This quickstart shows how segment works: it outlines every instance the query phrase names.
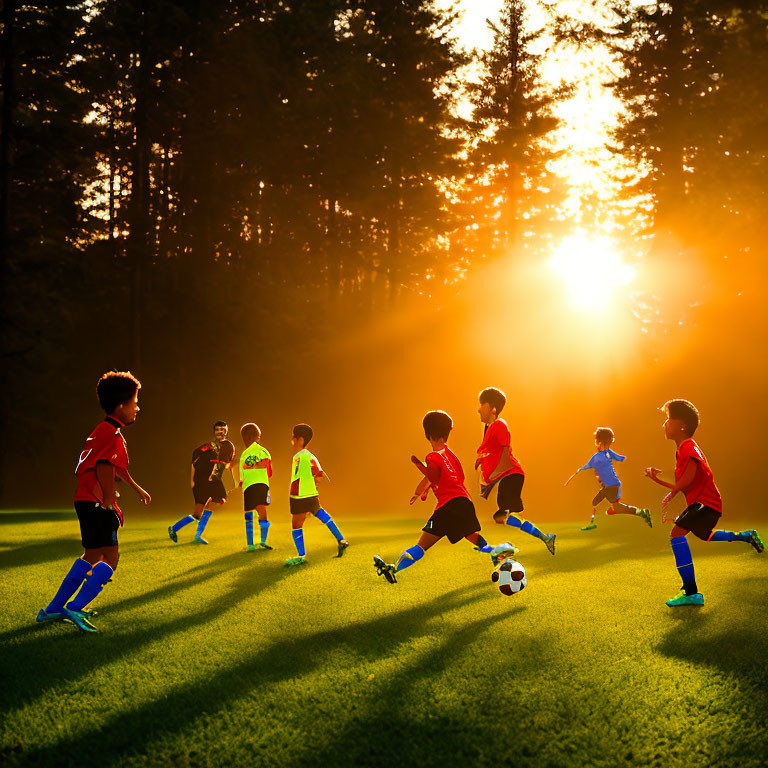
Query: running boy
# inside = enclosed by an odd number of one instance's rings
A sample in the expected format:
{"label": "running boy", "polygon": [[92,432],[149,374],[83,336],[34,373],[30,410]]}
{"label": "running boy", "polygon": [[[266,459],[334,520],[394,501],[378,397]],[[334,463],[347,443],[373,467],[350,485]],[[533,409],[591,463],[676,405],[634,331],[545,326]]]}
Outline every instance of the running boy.
{"label": "running boy", "polygon": [[555,534],[545,534],[528,521],[521,518],[520,514],[524,509],[521,496],[524,479],[524,472],[519,462],[514,456],[511,449],[511,438],[506,421],[499,416],[506,403],[506,396],[500,389],[489,387],[480,392],[478,413],[481,421],[485,424],[483,441],[477,451],[478,455],[474,469],[480,468],[482,477],[481,494],[486,500],[494,487],[498,482],[497,501],[497,510],[492,517],[497,524],[506,524],[519,529],[543,541],[552,555],[555,554]]}
{"label": "running boy", "polygon": [[308,424],[298,424],[293,429],[291,444],[298,452],[293,456],[290,492],[290,509],[292,517],[292,534],[297,551],[297,556],[286,561],[285,566],[293,566],[306,564],[306,553],[303,535],[303,524],[310,513],[327,526],[338,542],[338,557],[342,556],[349,545],[330,516],[320,505],[316,482],[316,478],[327,477],[321,467],[318,460],[306,447],[313,437],[313,430]]}
{"label": "running boy", "polygon": [[670,607],[686,605],[704,605],[703,595],[698,592],[690,548],[686,537],[690,531],[704,541],[741,541],[751,544],[759,554],[764,551],[764,544],[754,529],[737,533],[714,529],[722,513],[721,497],[706,459],[693,437],[699,423],[699,413],[691,402],[681,399],[667,401],[663,407],[666,417],[664,428],[666,438],[675,441],[677,447],[676,454],[675,484],[659,480],[660,470],[650,467],[645,470],[645,475],[658,484],[671,490],[662,501],[663,511],[662,522],[666,522],[666,510],[669,503],[679,492],[684,492],[688,506],[675,520],[671,535],[671,544],[677,568],[683,582],[681,593],[665,602]]}
{"label": "running boy", "polygon": [[36,621],[41,622],[64,618],[86,633],[99,631],[90,620],[93,612],[85,610],[112,577],[117,567],[119,557],[117,531],[123,524],[123,515],[117,503],[115,484],[116,475],[135,490],[144,504],[151,503],[151,496],[134,481],[128,471],[128,455],[121,428],[134,422],[139,411],[138,398],[140,383],[130,372],[111,371],[102,375],[97,384],[97,397],[107,417],[93,430],[86,441],[75,471],[78,483],[74,498],[75,510],[79,521],[84,554],[74,562],[56,594],[46,608],[39,611]]}
{"label": "running boy", "polygon": [[241,436],[245,447],[240,459],[240,481],[243,491],[245,526],[248,551],[254,551],[258,548],[254,544],[253,510],[257,512],[260,530],[260,548],[269,550],[273,548],[266,543],[270,524],[267,518],[267,507],[270,503],[269,482],[272,475],[271,456],[268,450],[260,445],[261,431],[255,423],[247,423],[241,427]]}
{"label": "running boy", "polygon": [[[403,551],[396,564],[388,564],[378,555],[374,555],[374,565],[378,574],[383,575],[390,584],[397,583],[396,574],[423,558],[425,552],[446,535],[452,545],[465,538],[479,550],[490,554],[492,550],[480,533],[481,527],[476,515],[474,506],[464,485],[464,473],[460,461],[447,446],[447,441],[453,425],[451,418],[445,411],[428,411],[423,420],[425,435],[433,450],[426,456],[425,477],[416,489],[410,502],[419,497],[425,498],[430,486],[437,499],[437,506],[422,530],[418,543]],[[514,547],[504,545],[514,552]]]}
{"label": "running boy", "polygon": [[622,514],[628,514],[638,516],[652,528],[650,510],[626,505],[620,502],[621,492],[621,483],[613,467],[612,461],[623,462],[626,457],[615,452],[610,447],[615,439],[612,429],[605,427],[598,427],[593,434],[597,450],[586,464],[581,467],[565,482],[566,487],[579,472],[590,469],[594,470],[601,485],[601,489],[592,500],[593,511],[590,524],[580,530],[592,530],[596,528],[595,517],[597,507],[605,498],[610,503],[606,511],[607,515]]}
{"label": "running boy", "polygon": [[224,505],[228,497],[222,479],[224,470],[229,469],[234,484],[234,477],[231,468],[235,455],[235,446],[227,439],[228,425],[223,421],[218,421],[213,425],[214,440],[204,444],[195,449],[192,455],[190,484],[194,499],[193,514],[185,516],[168,528],[168,534],[173,542],[178,542],[177,531],[197,519],[198,523],[194,540],[202,544],[209,544],[202,536],[215,507]]}

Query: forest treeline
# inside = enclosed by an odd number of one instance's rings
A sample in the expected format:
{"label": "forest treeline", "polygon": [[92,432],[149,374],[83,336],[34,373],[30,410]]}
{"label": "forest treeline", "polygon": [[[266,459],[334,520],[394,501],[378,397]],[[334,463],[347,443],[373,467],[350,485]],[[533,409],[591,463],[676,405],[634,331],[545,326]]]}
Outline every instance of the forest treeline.
{"label": "forest treeline", "polygon": [[[616,56],[614,88],[625,106],[610,148],[631,163],[613,203],[626,209],[625,236],[646,239],[665,254],[714,262],[728,257],[733,277],[759,266],[764,256],[768,159],[768,2],[606,3],[603,25],[558,18],[556,4],[540,4],[551,24],[538,34],[525,28],[523,0],[505,0],[490,51],[464,51],[451,33],[455,13],[426,0],[218,0],[37,0],[4,0],[2,11],[2,116],[0,150],[0,276],[2,280],[2,431],[25,432],[48,419],[50,384],[91,358],[172,380],[198,376],[205,351],[226,357],[236,351],[242,331],[265,366],[277,366],[333,320],[347,323],[397,304],[402,293],[457,283],[482,261],[532,246],[568,229],[560,208],[566,183],[551,172],[558,101],[569,98],[568,88],[548,88],[540,77],[541,39],[552,45],[606,45]],[[472,102],[472,117],[458,117],[457,98]],[[468,66],[479,68],[479,77],[467,79]]]}

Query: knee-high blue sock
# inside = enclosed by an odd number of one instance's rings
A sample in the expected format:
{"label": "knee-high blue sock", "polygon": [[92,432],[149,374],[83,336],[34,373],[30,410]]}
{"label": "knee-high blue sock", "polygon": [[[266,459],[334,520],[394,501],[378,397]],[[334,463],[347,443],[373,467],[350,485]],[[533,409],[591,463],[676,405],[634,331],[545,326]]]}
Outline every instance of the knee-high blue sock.
{"label": "knee-high blue sock", "polygon": [[253,512],[248,511],[244,513],[245,525],[247,544],[249,547],[253,546],[253,536],[254,532],[253,519]]}
{"label": "knee-high blue sock", "polygon": [[261,544],[266,544],[268,533],[271,523],[267,520],[259,520],[260,533],[261,539]]}
{"label": "knee-high blue sock", "polygon": [[750,537],[748,532],[737,532],[719,530],[715,530],[711,535],[708,540],[711,541],[749,541]]}
{"label": "knee-high blue sock", "polygon": [[90,576],[85,581],[75,597],[67,606],[70,610],[82,610],[102,591],[103,587],[113,575],[113,569],[105,562],[102,561],[94,565]]}
{"label": "knee-high blue sock", "polygon": [[315,515],[316,518],[326,525],[338,542],[342,540],[343,536],[333,520],[325,510],[321,508]]}
{"label": "knee-high blue sock", "polygon": [[493,547],[490,546],[484,538],[483,536],[478,533],[476,542],[475,547],[476,550],[482,553],[489,553],[492,551]]}
{"label": "knee-high blue sock", "polygon": [[173,524],[172,529],[175,533],[176,532],[187,525],[195,521],[194,515],[186,515],[175,523]]}
{"label": "knee-high blue sock", "polygon": [[681,577],[686,595],[696,594],[698,591],[695,579],[694,568],[692,561],[692,556],[688,542],[685,536],[680,536],[671,539],[671,545],[675,558],[677,569]]}
{"label": "knee-high blue sock", "polygon": [[293,529],[292,534],[297,551],[298,555],[301,557],[305,557],[305,550],[303,533],[303,529]]}
{"label": "knee-high blue sock", "polygon": [[74,594],[80,586],[87,573],[91,570],[91,565],[81,558],[77,558],[74,562],[68,573],[64,578],[56,594],[45,610],[48,613],[60,613],[66,603]]}
{"label": "knee-high blue sock", "polygon": [[210,518],[212,514],[212,510],[208,510],[204,510],[198,523],[196,533],[196,537],[201,537]]}
{"label": "knee-high blue sock", "polygon": [[540,530],[527,520],[522,520],[513,513],[512,513],[507,517],[506,524],[519,529],[528,534],[543,540],[546,536]]}
{"label": "knee-high blue sock", "polygon": [[403,552],[400,557],[397,564],[396,569],[398,572],[408,567],[421,559],[424,555],[424,549],[418,545],[414,545]]}

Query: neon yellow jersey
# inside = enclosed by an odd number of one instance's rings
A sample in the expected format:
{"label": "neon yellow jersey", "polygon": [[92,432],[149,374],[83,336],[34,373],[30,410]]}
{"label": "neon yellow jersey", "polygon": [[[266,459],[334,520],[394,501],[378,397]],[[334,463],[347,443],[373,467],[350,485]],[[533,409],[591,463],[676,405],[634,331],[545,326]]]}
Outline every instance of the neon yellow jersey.
{"label": "neon yellow jersey", "polygon": [[[271,456],[268,450],[257,442],[255,442],[242,452],[240,462],[240,477],[242,481],[242,488],[244,492],[250,486],[259,483],[269,485],[269,478],[271,475]],[[270,465],[265,468],[261,468],[253,466],[264,460],[270,461]]]}
{"label": "neon yellow jersey", "polygon": [[293,457],[292,464],[290,495],[291,498],[308,498],[319,495],[314,478],[322,473],[322,469],[316,457],[306,449],[302,449]]}

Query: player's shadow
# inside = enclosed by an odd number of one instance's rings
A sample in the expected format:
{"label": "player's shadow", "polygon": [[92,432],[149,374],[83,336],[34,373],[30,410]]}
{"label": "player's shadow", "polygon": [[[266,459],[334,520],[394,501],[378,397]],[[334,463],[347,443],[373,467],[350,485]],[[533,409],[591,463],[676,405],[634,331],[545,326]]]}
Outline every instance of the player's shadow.
{"label": "player's shadow", "polygon": [[77,519],[74,510],[70,509],[54,510],[18,510],[0,511],[0,526],[16,524],[27,524],[41,522],[69,522]]}
{"label": "player's shadow", "polygon": [[[477,635],[492,624],[524,609],[521,605],[497,615],[490,615],[483,608],[481,617],[454,632],[442,631],[437,641],[432,641],[435,629],[428,622],[453,610],[472,604],[483,604],[494,597],[482,586],[477,585],[460,589],[393,615],[385,615],[354,624],[337,627],[298,637],[280,637],[265,647],[259,648],[242,661],[210,677],[180,686],[169,693],[130,712],[130,716],[116,712],[76,735],[62,739],[52,746],[29,751],[23,758],[31,764],[52,765],[77,760],[79,765],[108,765],[124,761],[126,756],[141,751],[152,755],[152,741],[196,727],[194,712],[206,721],[239,699],[246,699],[265,687],[289,680],[297,680],[328,663],[338,654],[351,648],[365,661],[390,656],[399,645],[411,643],[417,637],[429,635],[432,644],[424,667],[420,661],[415,675],[426,675],[429,668],[449,663],[449,656],[467,647]],[[285,720],[295,720],[297,730],[307,711],[285,711]],[[393,690],[401,688],[408,676],[401,672],[401,678],[387,688]],[[100,658],[89,660],[88,666],[101,664]]]}

